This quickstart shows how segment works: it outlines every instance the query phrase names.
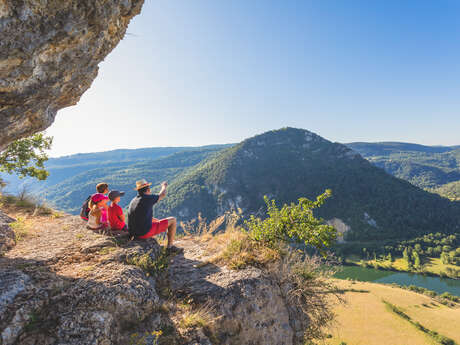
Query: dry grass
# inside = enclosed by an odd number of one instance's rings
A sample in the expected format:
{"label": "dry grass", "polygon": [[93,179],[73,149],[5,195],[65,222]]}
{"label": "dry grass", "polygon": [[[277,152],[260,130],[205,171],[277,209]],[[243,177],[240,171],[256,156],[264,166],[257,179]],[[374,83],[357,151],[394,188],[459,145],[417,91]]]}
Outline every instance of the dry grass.
{"label": "dry grass", "polygon": [[250,239],[247,233],[241,227],[237,225],[240,219],[240,214],[237,212],[229,212],[209,223],[200,215],[189,223],[180,223],[187,236],[194,236],[194,238],[205,246],[206,254],[212,258],[201,264],[216,263],[226,265],[232,269],[242,269],[251,266],[263,267],[270,263],[280,259],[280,252],[262,245]]}
{"label": "dry grass", "polygon": [[9,224],[10,226],[13,230],[15,234],[16,242],[22,241],[24,240],[31,235],[30,231],[29,226],[24,218],[20,217],[18,217],[16,221],[12,223]]}
{"label": "dry grass", "polygon": [[212,315],[211,310],[207,307],[201,307],[197,309],[185,310],[179,323],[179,327],[184,329],[199,328],[209,328],[214,321],[214,317]]}
{"label": "dry grass", "polygon": [[[414,345],[437,344],[433,339],[387,309],[382,299],[404,309],[404,312],[414,320],[433,330],[453,339],[458,343],[460,342],[460,334],[458,330],[458,324],[460,320],[460,308],[449,308],[438,303],[430,297],[413,292],[394,287],[372,283],[360,282],[336,281],[337,286],[346,291],[344,296],[347,303],[337,305],[335,309],[337,325],[329,330],[333,337],[325,342],[329,345],[336,345],[342,342],[349,344],[355,344],[378,345],[383,344],[406,345]],[[366,290],[370,293],[355,292]]]}
{"label": "dry grass", "polygon": [[[224,236],[227,241],[227,244],[221,254],[215,257],[214,262],[226,264],[230,269],[241,269],[249,266],[264,267],[273,262],[277,261],[282,257],[279,251],[267,247],[250,239],[246,233],[237,230],[229,233]],[[218,239],[218,241],[222,241],[222,239]]]}
{"label": "dry grass", "polygon": [[29,215],[38,216],[45,216],[52,215],[54,211],[43,203],[31,196],[26,193],[16,196],[5,194],[0,194],[0,207],[7,213],[21,213]]}

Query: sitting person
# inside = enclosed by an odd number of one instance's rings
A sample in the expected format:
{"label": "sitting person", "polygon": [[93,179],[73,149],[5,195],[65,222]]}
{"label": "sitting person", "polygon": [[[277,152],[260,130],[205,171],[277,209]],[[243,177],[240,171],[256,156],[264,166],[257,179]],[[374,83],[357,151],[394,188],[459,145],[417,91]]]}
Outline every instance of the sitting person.
{"label": "sitting person", "polygon": [[111,204],[108,209],[108,217],[110,226],[112,230],[116,230],[127,231],[127,226],[125,222],[125,216],[122,209],[118,204],[120,202],[120,198],[126,193],[115,190],[109,192],[108,197],[111,202]]}
{"label": "sitting person", "polygon": [[97,193],[92,196],[89,204],[90,208],[88,223],[87,227],[92,230],[98,230],[108,228],[107,209],[108,208],[107,203],[109,199],[107,196],[101,193]]}
{"label": "sitting person", "polygon": [[129,206],[128,213],[128,230],[131,235],[141,239],[146,239],[167,231],[167,239],[168,237],[167,248],[168,252],[180,252],[184,250],[173,245],[176,231],[177,222],[174,216],[159,220],[153,218],[153,205],[162,200],[166,196],[167,182],[163,182],[161,186],[161,192],[157,195],[152,193],[150,187],[152,185],[145,180],[136,181],[136,188],[138,195],[132,199]]}
{"label": "sitting person", "polygon": [[[80,211],[80,218],[84,220],[84,221],[88,221],[89,214],[90,210],[90,206],[89,206],[91,198],[94,194],[89,196],[88,196],[84,203],[83,204]],[[107,183],[100,183],[96,185],[96,191],[97,193],[106,194],[109,192]]]}

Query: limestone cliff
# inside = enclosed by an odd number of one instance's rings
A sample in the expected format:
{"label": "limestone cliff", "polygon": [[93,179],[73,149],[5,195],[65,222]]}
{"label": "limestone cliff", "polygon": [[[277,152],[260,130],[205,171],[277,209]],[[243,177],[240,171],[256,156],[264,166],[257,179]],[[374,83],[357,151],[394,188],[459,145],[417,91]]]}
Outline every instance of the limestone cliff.
{"label": "limestone cliff", "polygon": [[76,104],[84,92],[90,87],[98,72],[98,65],[121,40],[132,17],[140,13],[144,0],[0,0],[0,150],[13,140],[44,129],[51,125],[59,109]]}
{"label": "limestone cliff", "polygon": [[155,240],[131,241],[125,237],[115,237],[98,234],[86,229],[79,218],[70,216],[55,217],[43,216],[35,219],[16,246],[0,257],[0,345],[47,345],[172,344],[208,345],[215,344],[289,345],[302,343],[302,334],[308,324],[308,319],[295,304],[289,303],[283,284],[262,270],[252,267],[236,271],[210,261],[203,242],[193,237],[182,239],[176,243],[185,249],[184,253],[174,256],[166,256]]}

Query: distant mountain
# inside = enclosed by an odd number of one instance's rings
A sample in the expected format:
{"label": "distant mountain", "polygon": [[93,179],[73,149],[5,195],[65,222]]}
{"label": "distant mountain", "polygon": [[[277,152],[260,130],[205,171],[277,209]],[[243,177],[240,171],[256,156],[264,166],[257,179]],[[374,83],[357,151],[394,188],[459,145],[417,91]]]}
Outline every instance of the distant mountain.
{"label": "distant mountain", "polygon": [[306,130],[286,128],[253,137],[222,151],[191,169],[186,170],[171,183],[167,198],[155,208],[157,216],[176,215],[182,220],[193,218],[200,212],[210,220],[228,209],[241,208],[245,214],[257,213],[264,209],[263,195],[275,198],[279,204],[293,201],[304,196],[312,198],[330,188],[334,195],[321,209],[319,215],[329,220],[333,220],[343,228],[350,227],[346,237],[350,240],[369,240],[408,237],[431,232],[454,232],[460,230],[460,205],[424,191],[407,182],[387,174],[383,169],[377,168],[345,145],[334,143]]}
{"label": "distant mountain", "polygon": [[75,155],[50,159],[45,165],[50,174],[46,181],[37,181],[33,179],[20,179],[14,176],[6,175],[1,176],[9,183],[6,191],[14,194],[25,187],[32,194],[46,201],[53,206],[59,209],[73,214],[77,213],[84,199],[90,194],[95,193],[95,185],[100,182],[108,182],[111,188],[124,190],[128,193],[121,203],[123,207],[134,194],[133,188],[136,180],[143,178],[149,179],[153,183],[159,183],[164,180],[170,180],[186,169],[198,163],[218,151],[231,145],[214,145],[201,147],[178,147],[152,148],[128,150],[118,150],[105,152]]}
{"label": "distant mountain", "polygon": [[432,190],[447,196],[443,191],[451,190],[451,187],[441,188],[445,185],[460,181],[460,146],[445,147],[435,146],[426,146],[413,144],[403,143],[381,142],[383,143],[351,143],[347,145],[375,165],[384,169],[389,173],[397,177],[404,179],[421,188]]}

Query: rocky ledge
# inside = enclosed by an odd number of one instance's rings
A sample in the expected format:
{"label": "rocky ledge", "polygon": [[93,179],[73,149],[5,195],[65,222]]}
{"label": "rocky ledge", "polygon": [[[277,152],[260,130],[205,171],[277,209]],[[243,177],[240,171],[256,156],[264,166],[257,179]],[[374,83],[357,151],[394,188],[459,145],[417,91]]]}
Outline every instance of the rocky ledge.
{"label": "rocky ledge", "polygon": [[[185,249],[183,254],[168,257],[155,240],[133,241],[126,237],[117,237],[94,233],[86,229],[77,217],[66,216],[59,218],[43,218],[35,222],[37,229],[29,230],[27,236],[0,258],[0,345],[83,345],[134,344],[138,345],[159,344],[193,344],[197,345],[224,344],[279,345],[300,344],[306,321],[296,307],[287,303],[282,285],[261,270],[252,268],[235,271],[224,266],[210,263],[203,242],[194,237],[182,239],[176,243]],[[195,311],[203,311],[207,314],[197,318]]]}
{"label": "rocky ledge", "polygon": [[0,0],[0,150],[13,140],[42,130],[51,125],[59,109],[76,104],[84,92],[90,87],[98,72],[98,64],[108,55],[124,36],[127,27],[132,17],[140,13],[144,0]]}

